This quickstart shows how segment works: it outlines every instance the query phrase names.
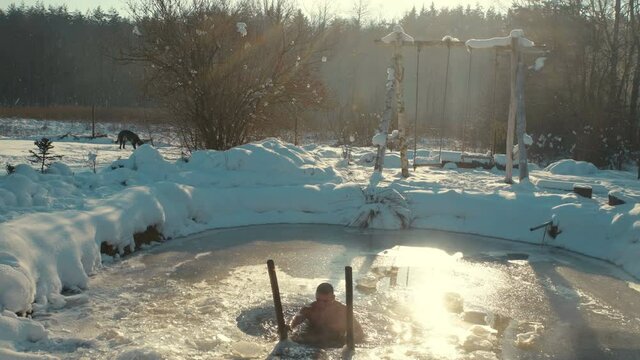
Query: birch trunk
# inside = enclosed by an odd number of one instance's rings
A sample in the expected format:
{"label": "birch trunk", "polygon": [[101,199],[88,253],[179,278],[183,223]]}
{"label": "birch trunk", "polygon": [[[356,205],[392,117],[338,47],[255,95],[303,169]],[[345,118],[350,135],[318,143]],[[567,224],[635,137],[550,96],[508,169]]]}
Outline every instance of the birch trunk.
{"label": "birch trunk", "polygon": [[398,116],[398,139],[400,151],[401,167],[402,177],[405,178],[409,177],[407,152],[406,133],[406,118],[402,82],[404,73],[402,65],[402,56],[399,50],[396,50],[396,53],[394,57],[395,75],[396,83],[395,81],[396,108]]}
{"label": "birch trunk", "polygon": [[388,136],[388,131],[393,115],[393,108],[392,106],[395,89],[395,71],[393,67],[387,68],[387,77],[385,101],[385,106],[382,118],[379,126],[378,133],[385,135],[385,144],[381,145],[378,145],[377,155],[374,170],[382,173],[384,165],[384,159],[386,151],[386,139]]}
{"label": "birch trunk", "polygon": [[506,141],[506,159],[505,182],[510,184],[513,183],[512,175],[513,165],[513,146],[516,111],[517,104],[516,91],[516,83],[517,67],[519,55],[519,51],[518,47],[519,43],[519,38],[513,37],[511,40],[511,67],[510,82],[511,86],[509,114],[508,121]]}
{"label": "birch trunk", "polygon": [[517,68],[517,75],[516,79],[517,91],[517,130],[518,144],[519,166],[519,178],[521,181],[528,178],[528,166],[526,145],[524,141],[524,136],[526,132],[526,120],[524,87],[525,79],[525,69],[521,56]]}

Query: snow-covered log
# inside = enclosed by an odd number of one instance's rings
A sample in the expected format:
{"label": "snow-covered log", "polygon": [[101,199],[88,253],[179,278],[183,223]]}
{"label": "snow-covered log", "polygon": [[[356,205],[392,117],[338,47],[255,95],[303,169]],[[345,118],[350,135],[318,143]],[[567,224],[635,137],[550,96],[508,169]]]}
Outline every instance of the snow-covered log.
{"label": "snow-covered log", "polygon": [[519,38],[519,45],[523,47],[531,47],[536,46],[534,42],[524,37],[524,31],[520,29],[515,29],[510,32],[510,35],[505,37],[495,37],[487,39],[470,39],[465,42],[465,45],[470,48],[477,49],[485,48],[502,47],[506,47],[511,45],[511,38]]}

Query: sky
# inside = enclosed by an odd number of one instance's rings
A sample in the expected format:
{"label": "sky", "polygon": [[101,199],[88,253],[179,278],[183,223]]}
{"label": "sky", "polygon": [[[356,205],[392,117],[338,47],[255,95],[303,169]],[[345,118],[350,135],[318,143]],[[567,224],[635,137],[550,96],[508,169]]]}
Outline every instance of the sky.
{"label": "sky", "polygon": [[[100,6],[104,9],[114,8],[124,14],[127,10],[127,0],[0,0],[0,8],[6,9],[11,3],[31,5],[41,1],[45,6],[54,5],[58,6],[66,4],[69,10],[79,10],[83,12],[89,9],[93,9]],[[424,5],[429,6],[432,1],[396,0],[392,1],[384,0],[369,0],[369,17],[376,19],[382,18],[391,19],[400,17],[414,6],[419,9]],[[465,6],[479,4],[485,8],[492,6],[499,8],[511,2],[503,0],[491,1],[493,0],[433,0],[434,5],[439,8],[442,7],[455,7],[459,5]],[[340,1],[328,1],[334,12],[342,16],[350,16],[354,0],[342,0]],[[317,6],[322,1],[314,0],[296,0],[307,13],[312,13],[317,10]]]}

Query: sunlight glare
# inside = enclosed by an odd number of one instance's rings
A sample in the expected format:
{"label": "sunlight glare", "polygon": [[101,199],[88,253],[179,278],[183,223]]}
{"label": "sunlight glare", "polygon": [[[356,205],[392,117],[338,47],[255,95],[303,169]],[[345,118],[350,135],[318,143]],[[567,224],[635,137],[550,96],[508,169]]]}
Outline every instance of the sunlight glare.
{"label": "sunlight glare", "polygon": [[[456,253],[451,255],[440,249],[419,247],[397,246],[386,251],[385,255],[395,255],[395,266],[408,269],[410,277],[409,285],[407,291],[409,311],[416,324],[419,328],[418,333],[424,332],[425,336],[419,340],[433,355],[445,358],[455,358],[458,354],[458,341],[464,334],[464,329],[457,324],[457,316],[446,309],[444,301],[446,293],[458,293],[462,290],[456,286],[454,273],[459,264],[458,260],[462,258],[462,253]],[[402,336],[415,336],[415,331],[405,331]]]}

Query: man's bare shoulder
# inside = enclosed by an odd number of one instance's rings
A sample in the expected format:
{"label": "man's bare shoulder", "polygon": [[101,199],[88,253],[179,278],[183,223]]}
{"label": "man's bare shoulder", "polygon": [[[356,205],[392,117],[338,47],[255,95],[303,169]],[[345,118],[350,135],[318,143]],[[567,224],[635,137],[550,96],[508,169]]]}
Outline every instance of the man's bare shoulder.
{"label": "man's bare shoulder", "polygon": [[305,306],[300,309],[299,313],[306,316],[312,312],[315,304],[315,302],[314,302],[310,304]]}
{"label": "man's bare shoulder", "polygon": [[346,310],[346,305],[338,301],[335,301],[333,305],[337,308],[341,310]]}

